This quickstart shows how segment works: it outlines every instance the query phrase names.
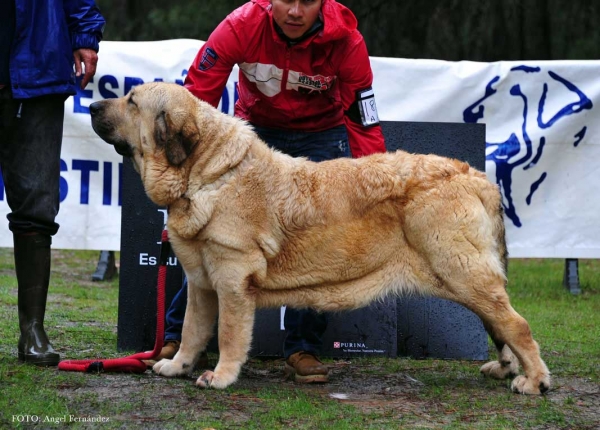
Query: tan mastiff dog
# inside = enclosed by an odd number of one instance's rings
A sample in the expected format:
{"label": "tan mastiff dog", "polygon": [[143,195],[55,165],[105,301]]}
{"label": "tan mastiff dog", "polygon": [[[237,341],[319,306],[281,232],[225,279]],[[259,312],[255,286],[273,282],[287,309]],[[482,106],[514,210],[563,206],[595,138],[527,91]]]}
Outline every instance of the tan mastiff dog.
{"label": "tan mastiff dog", "polygon": [[122,155],[131,157],[151,201],[169,208],[168,227],[173,248],[189,279],[188,302],[183,328],[181,348],[173,360],[161,360],[153,368],[157,374],[172,377],[189,374],[212,335],[217,313],[220,359],[214,371],[206,371],[196,380],[200,387],[224,388],[235,382],[249,351],[256,308],[287,305],[329,311],[359,308],[388,295],[419,294],[454,300],[478,314],[498,348],[499,359],[483,365],[480,372],[498,379],[516,375],[520,361],[524,374],[512,380],[514,392],[537,395],[550,389],[550,375],[527,323],[511,306],[505,289],[507,257],[501,200],[498,189],[482,173],[459,161],[432,155],[416,155],[400,151],[355,159],[340,159],[316,163],[300,158],[293,158],[268,148],[243,120],[225,115],[176,84],[150,83],[135,87],[126,97],[93,103],[90,107],[93,129]]}

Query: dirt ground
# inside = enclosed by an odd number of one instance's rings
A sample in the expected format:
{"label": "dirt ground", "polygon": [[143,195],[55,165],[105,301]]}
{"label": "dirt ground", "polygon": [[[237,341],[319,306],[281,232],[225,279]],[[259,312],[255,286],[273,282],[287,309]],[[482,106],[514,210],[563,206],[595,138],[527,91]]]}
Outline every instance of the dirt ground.
{"label": "dirt ground", "polygon": [[[282,372],[283,362],[279,360],[265,362],[253,360],[243,367],[242,375],[232,391],[203,391],[194,386],[195,379],[201,372],[194,372],[193,377],[182,379],[168,379],[155,376],[149,371],[142,375],[130,375],[108,374],[90,375],[85,386],[73,387],[63,386],[59,394],[73,400],[72,408],[79,414],[94,415],[96,402],[134,402],[133,407],[110,417],[113,422],[121,422],[126,426],[141,426],[146,429],[165,429],[165,423],[183,413],[189,421],[203,420],[208,417],[217,419],[228,428],[242,428],[253,416],[269,407],[263,399],[253,393],[278,387],[305,391],[311,398],[334,399],[343,404],[350,404],[363,413],[373,413],[384,418],[382,425],[396,419],[409,418],[410,428],[436,428],[453,423],[453,396],[464,398],[466,389],[473,405],[491,395],[508,395],[508,383],[500,382],[490,390],[476,373],[465,375],[461,388],[440,401],[423,395],[424,384],[407,373],[383,374],[375,362],[370,365],[366,359],[356,363],[348,361],[332,361],[330,383],[321,385],[299,385],[285,379]],[[552,402],[562,406],[568,397],[570,407],[577,412],[578,421],[585,425],[570,426],[544,425],[535,428],[552,429],[566,428],[589,429],[600,429],[600,386],[582,378],[555,378],[554,387],[546,396]],[[530,397],[511,394],[508,410],[505,406],[479,411],[475,405],[471,414],[461,414],[460,420],[468,426],[470,421],[476,425],[479,416],[520,417],[527,419]]]}
{"label": "dirt ground", "polygon": [[[58,395],[67,400],[70,414],[94,416],[101,411],[121,428],[165,429],[171,423],[176,429],[179,424],[213,419],[223,424],[225,428],[247,428],[256,416],[271,408],[277,396],[302,391],[314,402],[334,401],[353,406],[363,413],[381,417],[380,424],[374,423],[375,428],[390,429],[390,423],[403,422],[403,428],[439,428],[459,421],[467,427],[489,428],[490,416],[510,424],[501,428],[512,428],[511,423],[529,421],[534,413],[530,411],[541,403],[538,398],[510,394],[508,381],[489,381],[478,374],[479,362],[471,362],[466,372],[448,373],[449,364],[414,364],[410,360],[400,363],[399,370],[394,373],[385,370],[377,360],[328,361],[331,369],[330,383],[322,385],[299,385],[285,379],[283,373],[283,360],[251,360],[243,368],[239,381],[228,390],[202,390],[194,386],[195,379],[202,373],[196,370],[191,378],[171,379],[159,377],[148,371],[141,375],[114,374],[106,373],[85,375],[81,378],[67,379],[59,386]],[[544,396],[566,417],[566,425],[553,424],[558,420],[548,420],[549,424],[535,424],[532,428],[588,430],[600,429],[600,386],[585,377],[554,377],[552,390]],[[82,263],[65,266],[60,251],[55,253],[54,270],[63,277],[80,283],[94,270]],[[210,366],[216,365],[216,357],[211,357]],[[438,388],[441,394],[431,395]],[[451,379],[458,373],[460,380]],[[473,406],[465,408],[465,401]],[[292,422],[287,428],[296,428]]]}

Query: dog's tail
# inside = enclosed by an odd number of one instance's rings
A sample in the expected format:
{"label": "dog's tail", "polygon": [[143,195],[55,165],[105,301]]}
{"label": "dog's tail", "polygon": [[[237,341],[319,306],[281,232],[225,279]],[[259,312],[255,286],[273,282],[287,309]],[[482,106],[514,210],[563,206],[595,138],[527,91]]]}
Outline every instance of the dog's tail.
{"label": "dog's tail", "polygon": [[508,266],[508,252],[506,244],[504,216],[504,212],[502,202],[502,197],[498,186],[490,182],[483,173],[477,171],[477,175],[487,182],[483,187],[479,187],[479,197],[492,223],[492,232],[495,242],[496,251],[505,274],[507,274]]}
{"label": "dog's tail", "polygon": [[496,215],[497,219],[495,223],[495,229],[494,233],[498,245],[498,249],[501,260],[504,270],[505,274],[507,274],[508,268],[508,257],[509,259],[508,250],[506,244],[505,231],[504,216],[504,212],[502,204],[500,203],[497,208]]}

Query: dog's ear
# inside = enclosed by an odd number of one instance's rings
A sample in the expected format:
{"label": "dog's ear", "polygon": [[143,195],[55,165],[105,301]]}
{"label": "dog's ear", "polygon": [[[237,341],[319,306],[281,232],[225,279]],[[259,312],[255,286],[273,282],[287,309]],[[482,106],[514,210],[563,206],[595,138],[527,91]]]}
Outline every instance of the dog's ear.
{"label": "dog's ear", "polygon": [[173,165],[178,166],[190,155],[197,144],[200,138],[198,130],[194,121],[182,121],[181,127],[177,127],[167,112],[163,111],[156,117],[154,135],[157,146],[164,148],[169,163]]}

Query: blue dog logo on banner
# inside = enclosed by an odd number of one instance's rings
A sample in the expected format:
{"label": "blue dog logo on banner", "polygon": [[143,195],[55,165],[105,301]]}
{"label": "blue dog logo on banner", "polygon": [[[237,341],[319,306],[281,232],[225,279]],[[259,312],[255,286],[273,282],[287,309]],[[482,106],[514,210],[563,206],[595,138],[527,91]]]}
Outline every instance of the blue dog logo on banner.
{"label": "blue dog logo on banner", "polygon": [[[484,96],[463,111],[464,122],[471,123],[486,120],[486,165],[495,168],[496,181],[503,194],[503,203],[506,216],[518,227],[523,226],[518,214],[521,201],[515,201],[513,194],[513,182],[515,169],[529,170],[535,167],[543,157],[545,145],[550,141],[555,145],[573,144],[576,148],[585,138],[587,126],[578,125],[577,129],[557,131],[559,121],[567,117],[593,108],[592,102],[576,85],[552,71],[544,71],[539,67],[531,67],[523,65],[511,68],[509,73],[502,79],[497,75],[487,83]],[[519,184],[520,187],[529,186],[530,190],[524,202],[530,205],[534,194],[550,173],[545,171],[536,173],[530,184]]]}

